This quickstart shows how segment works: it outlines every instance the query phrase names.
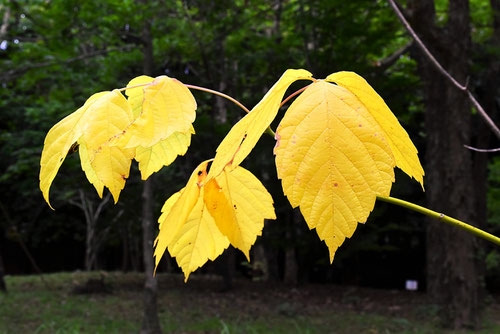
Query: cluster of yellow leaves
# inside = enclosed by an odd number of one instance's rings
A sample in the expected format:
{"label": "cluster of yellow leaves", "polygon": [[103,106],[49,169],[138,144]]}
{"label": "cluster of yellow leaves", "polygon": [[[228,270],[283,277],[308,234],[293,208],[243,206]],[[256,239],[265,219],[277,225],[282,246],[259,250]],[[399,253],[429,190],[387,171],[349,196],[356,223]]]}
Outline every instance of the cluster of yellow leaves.
{"label": "cluster of yellow leaves", "polygon": [[[352,236],[358,223],[364,223],[372,210],[377,196],[388,196],[394,179],[394,167],[398,167],[423,185],[423,170],[413,143],[383,100],[363,78],[352,72],[338,72],[318,81],[307,70],[287,70],[256,106],[232,128],[217,149],[215,158],[201,163],[193,172],[185,187],[166,200],[159,221],[159,233],[155,243],[156,266],[167,248],[182,269],[187,280],[191,272],[220,255],[230,244],[243,252],[248,260],[251,246],[262,232],[265,219],[275,219],[272,197],[257,178],[239,165],[246,158],[278,113],[285,92],[293,82],[304,79],[313,81],[290,106],[277,129],[275,150],[277,171],[285,193],[293,207],[299,207],[309,227],[314,228],[330,250],[330,261],[344,240]],[[47,201],[50,186],[70,147],[75,143],[79,143],[82,168],[101,197],[104,186],[109,188],[116,202],[128,176],[131,160],[137,159],[143,180],[187,151],[194,130],[192,126],[195,116],[196,102],[186,86],[172,78],[140,76],[132,80],[125,91],[126,99],[118,90],[94,94],[81,108],[58,123],[48,132],[41,160],[40,187]]]}
{"label": "cluster of yellow leaves", "polygon": [[261,233],[265,219],[275,219],[272,197],[256,177],[239,165],[251,151],[267,127],[271,124],[279,109],[281,101],[288,87],[296,80],[312,78],[310,72],[303,70],[287,70],[257,105],[234,126],[218,147],[216,155],[207,174],[208,160],[199,165],[190,178],[185,188],[173,195],[165,202],[159,219],[160,231],[156,241],[155,256],[157,265],[167,248],[184,272],[186,280],[192,272],[209,260],[213,260],[223,252],[230,244],[243,252],[248,260],[250,248]]}
{"label": "cluster of yellow leaves", "polygon": [[191,273],[209,260],[213,260],[217,257],[231,244],[236,248],[241,250],[249,260],[249,252],[257,237],[261,234],[264,224],[264,219],[275,219],[272,197],[258,179],[246,169],[239,167],[232,169],[224,169],[222,173],[205,183],[207,179],[207,166],[210,161],[204,161],[193,172],[185,188],[171,196],[165,203],[162,209],[162,214],[159,219],[160,231],[155,243],[156,266],[167,248],[184,272],[186,281]]}
{"label": "cluster of yellow leaves", "polygon": [[[191,135],[194,131],[191,124],[195,118],[196,103],[190,91],[181,83],[175,79],[164,76],[156,78],[142,76],[132,80],[128,86],[143,85],[126,90],[127,99],[119,90],[94,94],[87,100],[83,106],[56,124],[47,134],[41,158],[40,181],[40,188],[49,206],[49,189],[69,150],[76,142],[79,146],[79,152],[82,169],[101,197],[105,186],[109,189],[116,203],[128,177],[132,158],[139,162],[142,178],[146,179],[163,166],[168,165],[179,155],[184,155],[190,143]],[[163,125],[168,122],[168,126]]]}

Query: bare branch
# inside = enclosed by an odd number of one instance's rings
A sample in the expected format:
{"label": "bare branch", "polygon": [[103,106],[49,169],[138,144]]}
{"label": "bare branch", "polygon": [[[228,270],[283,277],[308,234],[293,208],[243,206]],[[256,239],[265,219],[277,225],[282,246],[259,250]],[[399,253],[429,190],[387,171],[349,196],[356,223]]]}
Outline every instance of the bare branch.
{"label": "bare branch", "polygon": [[464,147],[473,151],[487,153],[496,152],[500,152],[500,148],[488,149],[481,149],[473,147],[468,145],[464,145]]}
{"label": "bare branch", "polygon": [[113,52],[130,51],[135,47],[132,45],[126,45],[122,47],[99,50],[81,55],[76,57],[63,60],[58,60],[50,61],[28,65],[23,67],[13,69],[0,74],[0,80],[8,80],[12,77],[21,75],[28,71],[33,69],[37,69],[61,64],[67,64],[81,60],[92,58],[98,56],[107,54]]}
{"label": "bare branch", "polygon": [[111,198],[111,194],[109,193],[107,193],[103,200],[100,202],[94,215],[93,216],[94,221],[98,221],[97,220],[99,217],[103,208],[110,199]]}
{"label": "bare branch", "polygon": [[82,204],[74,200],[70,199],[68,201],[70,204],[75,206],[79,208],[83,211],[85,211],[83,206],[81,205]]}
{"label": "bare branch", "polygon": [[394,53],[383,59],[379,60],[375,62],[375,66],[384,71],[389,67],[390,67],[404,54],[413,46],[414,42],[415,41],[411,41],[399,49],[394,52]]}
{"label": "bare branch", "polygon": [[408,22],[394,1],[395,0],[387,0],[394,11],[406,29],[410,34],[427,57],[431,62],[438,70],[442,74],[457,88],[464,92],[468,95],[469,99],[473,105],[477,110],[479,114],[488,125],[495,135],[500,139],[500,130],[485,111],[469,90],[468,87],[457,82],[455,78],[449,74],[435,58],[425,45],[417,35]]}
{"label": "bare branch", "polygon": [[93,211],[92,205],[86,200],[86,197],[84,192],[81,188],[79,191],[80,200],[81,204],[81,208],[83,209],[87,224],[91,224],[92,223]]}

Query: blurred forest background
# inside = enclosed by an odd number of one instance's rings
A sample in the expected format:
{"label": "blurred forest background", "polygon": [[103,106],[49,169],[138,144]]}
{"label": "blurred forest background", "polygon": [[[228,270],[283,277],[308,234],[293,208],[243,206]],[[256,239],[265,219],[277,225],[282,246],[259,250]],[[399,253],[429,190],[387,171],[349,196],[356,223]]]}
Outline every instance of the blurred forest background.
{"label": "blurred forest background", "polygon": [[[321,0],[151,1],[1,0],[0,11],[0,276],[87,270],[141,272],[148,266],[143,257],[143,241],[157,235],[156,223],[143,236],[144,220],[152,221],[146,206],[151,204],[155,222],[164,201],[183,186],[197,163],[213,157],[217,146],[233,124],[244,115],[240,109],[226,100],[193,90],[198,104],[195,132],[188,153],[152,177],[145,188],[135,165],[116,206],[107,195],[101,201],[81,170],[78,154],[69,155],[50,189],[54,213],[44,201],[38,187],[39,160],[46,132],[61,119],[78,108],[94,92],[124,87],[130,79],[142,74],[172,76],[185,83],[219,90],[234,97],[248,107],[253,107],[287,68],[306,68],[318,79],[340,70],[352,70],[363,76],[385,100],[412,138],[426,171],[425,194],[418,184],[398,171],[391,195],[421,204],[485,229],[493,234],[500,235],[500,158],[497,153],[478,153],[462,147],[500,148],[500,142],[468,103],[467,95],[451,86],[421,52],[385,0]],[[229,249],[219,262],[205,266],[193,275],[214,274],[223,276],[227,289],[234,278],[298,285],[323,283],[374,288],[404,289],[406,280],[418,280],[418,290],[429,292],[442,308],[442,317],[453,328],[475,325],[488,295],[500,292],[500,248],[409,211],[378,202],[367,223],[359,226],[353,238],[344,243],[330,266],[327,247],[308,229],[299,212],[292,210],[284,196],[274,167],[273,138],[264,135],[243,165],[254,173],[264,184],[274,198],[278,219],[267,223],[251,254],[252,262],[248,264],[243,255]],[[472,92],[498,125],[500,108],[500,0],[408,0],[399,2],[404,14],[442,65]],[[175,261],[164,257],[159,273],[179,273]],[[300,83],[292,85],[287,95],[302,87]],[[278,124],[282,111],[271,128]]]}

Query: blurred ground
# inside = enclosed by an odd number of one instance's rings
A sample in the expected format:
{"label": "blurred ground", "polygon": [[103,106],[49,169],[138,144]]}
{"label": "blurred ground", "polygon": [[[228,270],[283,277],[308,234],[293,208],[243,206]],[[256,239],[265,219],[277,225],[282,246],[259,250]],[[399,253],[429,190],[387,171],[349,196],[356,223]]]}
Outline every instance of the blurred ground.
{"label": "blurred ground", "polygon": [[[393,333],[444,333],[438,326],[436,306],[430,304],[425,294],[417,292],[372,289],[330,285],[308,285],[295,287],[245,280],[235,280],[233,290],[222,292],[222,280],[216,276],[193,275],[186,285],[181,275],[158,274],[160,288],[159,311],[164,332],[185,333]],[[142,312],[142,274],[134,273],[76,272],[34,276],[7,276],[8,294],[0,294],[0,333],[137,333],[140,327]],[[489,296],[486,301],[485,317],[479,330],[458,333],[500,333],[500,296]]]}

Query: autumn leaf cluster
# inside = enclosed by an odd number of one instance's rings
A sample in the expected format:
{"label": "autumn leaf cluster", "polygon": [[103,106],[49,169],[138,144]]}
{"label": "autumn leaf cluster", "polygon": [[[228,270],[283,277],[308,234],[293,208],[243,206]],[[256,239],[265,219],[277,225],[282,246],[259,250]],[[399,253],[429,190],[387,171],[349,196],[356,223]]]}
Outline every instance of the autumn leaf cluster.
{"label": "autumn leaf cluster", "polygon": [[[183,270],[186,280],[190,274],[209,260],[214,260],[230,245],[240,250],[250,260],[250,249],[262,231],[265,219],[276,219],[272,197],[258,179],[249,171],[240,166],[276,116],[289,86],[298,79],[312,81],[289,107],[276,130],[274,151],[278,176],[282,181],[283,190],[293,207],[299,207],[310,229],[314,229],[329,248],[331,262],[338,247],[353,234],[358,223],[364,223],[372,210],[377,196],[388,196],[394,179],[394,167],[398,167],[423,185],[423,171],[414,145],[384,101],[363,78],[352,72],[338,72],[318,81],[307,70],[287,70],[254,108],[235,124],[218,147],[214,158],[203,162],[194,170],[185,187],[168,198],[162,207],[154,253],[157,265],[167,249]],[[196,112],[196,101],[187,86],[173,78],[140,76],[130,81],[125,89],[93,94],[83,106],[56,124],[47,134],[41,159],[40,188],[49,205],[49,188],[70,148],[78,143],[82,169],[101,197],[106,186],[117,201],[128,177],[132,159],[138,161],[142,179],[147,179],[151,174],[172,163],[178,155],[185,154],[190,144]]]}

